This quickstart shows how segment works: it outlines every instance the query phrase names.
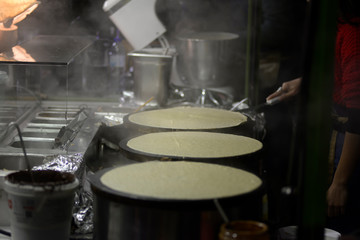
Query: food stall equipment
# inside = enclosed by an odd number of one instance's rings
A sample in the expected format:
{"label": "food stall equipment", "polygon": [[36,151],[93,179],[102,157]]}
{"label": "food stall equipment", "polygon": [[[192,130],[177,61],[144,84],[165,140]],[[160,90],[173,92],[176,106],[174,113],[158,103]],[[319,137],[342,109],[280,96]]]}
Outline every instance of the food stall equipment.
{"label": "food stall equipment", "polygon": [[[120,116],[108,114],[117,112],[124,115],[135,110],[114,108],[105,104],[97,102],[99,98],[87,95],[83,88],[83,79],[78,69],[82,69],[87,50],[93,46],[95,38],[79,36],[37,35],[1,53],[1,67],[6,73],[10,81],[5,89],[9,94],[1,94],[5,99],[4,103],[8,103],[14,96],[16,112],[21,108],[19,98],[26,106],[30,105],[30,109],[25,108],[27,114],[15,117],[22,131],[29,158],[34,159],[33,164],[37,165],[46,161],[54,155],[62,154],[66,155],[81,153],[85,155],[93,150],[90,145],[94,136],[105,117],[115,117]],[[6,121],[2,133],[4,137],[1,142],[0,154],[7,160],[14,159],[18,162],[22,162],[21,144],[15,132],[9,131]],[[101,135],[102,144],[94,146],[106,149],[115,145]],[[117,149],[109,153],[115,158],[119,157]],[[26,98],[19,93],[27,92]],[[102,152],[98,151],[92,157],[96,156]],[[113,120],[112,124],[120,124]],[[78,96],[81,92],[85,97]],[[107,128],[110,132],[114,128]],[[70,134],[76,131],[76,135]],[[37,93],[41,93],[39,98]],[[93,102],[85,101],[89,99]],[[16,85],[15,89],[12,85]],[[128,6],[129,2],[124,7]]]}
{"label": "food stall equipment", "polygon": [[[164,58],[169,51],[175,50],[174,62],[171,70],[171,74],[163,84],[172,83],[166,87],[171,94],[169,96],[170,100],[172,98],[197,104],[221,107],[230,103],[236,98],[245,97],[245,76],[240,76],[245,70],[245,52],[246,38],[240,38],[237,34],[225,32],[217,31],[200,32],[191,30],[185,34],[179,34],[174,42],[169,42],[165,34],[166,30],[164,26],[159,20],[155,12],[155,1],[147,1],[139,0],[135,1],[115,0],[108,0],[104,2],[103,9],[108,15],[111,20],[122,33],[135,51],[128,54],[134,58],[135,90],[135,99],[139,98],[138,102],[144,102],[152,96],[145,99],[149,94],[148,88],[142,87],[140,90],[139,84],[144,85],[144,80],[138,79],[138,75],[155,75],[150,68],[151,62],[147,61],[147,68],[143,67],[145,59],[154,59],[153,55],[148,48],[153,41],[158,40],[163,50]],[[155,98],[165,90],[158,88],[157,92],[153,93]],[[158,67],[157,62],[153,61],[152,65],[156,68]],[[161,100],[159,105],[164,106],[164,101]],[[137,83],[136,80],[141,80],[141,83]],[[139,54],[143,54],[141,59]],[[148,82],[152,82],[150,78]]]}
{"label": "food stall equipment", "polygon": [[[98,126],[92,125],[87,128],[85,124],[80,130],[93,130],[91,131],[80,131],[77,136],[73,145],[68,149],[75,148],[77,143],[83,143],[86,150],[85,155],[90,155],[91,160],[87,163],[93,167],[94,172],[105,166],[100,164],[98,160],[104,158],[111,160],[117,159],[120,150],[117,144],[114,144],[125,137],[128,130],[125,126],[118,124],[122,122],[122,118],[114,127],[100,127],[96,134],[98,138],[93,139],[97,141],[90,142],[90,147],[87,146],[92,137]],[[67,120],[64,116],[70,117],[71,109],[73,108],[79,110],[79,104],[74,105],[69,100],[73,100],[76,95],[71,91],[62,91],[65,90],[71,90],[75,89],[77,93],[82,91],[81,87],[77,87],[74,84],[79,82],[65,80],[66,85],[61,85],[60,91],[51,93],[58,93],[58,95],[49,95],[49,97],[55,97],[51,100],[61,100],[61,106],[58,106],[59,102],[50,102],[42,101],[41,108],[39,108],[38,99],[34,98],[34,95],[27,93],[25,98],[21,98],[22,100],[27,99],[31,99],[30,108],[15,105],[15,117],[19,122],[21,127],[25,127],[24,130],[33,130],[30,132],[24,131],[24,134],[34,134],[50,136],[55,136],[53,131],[49,131],[35,132],[33,127],[27,129],[26,124],[32,120],[34,116],[41,118],[41,114],[45,114],[49,113],[48,111],[37,114],[36,109],[50,110],[53,115],[55,109],[60,110],[62,114],[62,120]],[[11,52],[19,54],[23,57],[14,61],[13,55],[1,62],[1,66],[9,67],[8,76],[11,81],[19,83],[17,90],[13,96],[23,97],[22,94],[27,90],[19,91],[21,86],[28,86],[35,87],[35,90],[40,89],[41,84],[23,81],[14,75],[24,73],[18,68],[17,63],[23,66],[26,65],[46,67],[57,65],[58,63],[49,65],[47,61],[44,61],[37,63],[32,56],[23,51],[23,48],[16,48]],[[303,239],[317,239],[317,237],[313,237],[314,233],[316,234],[323,229],[322,226],[322,211],[320,212],[312,208],[312,203],[314,200],[314,195],[317,200],[322,199],[321,191],[316,193],[310,191],[315,189],[314,188],[304,189],[304,207],[307,211],[304,212],[302,225],[299,229],[303,235]],[[325,169],[325,167],[315,166],[318,168],[312,168],[313,164],[317,164],[318,162],[317,156],[312,149],[304,149],[309,151],[306,152],[306,171],[309,171],[313,175],[309,175],[305,178],[312,177],[310,181],[305,182],[305,186],[316,186],[312,180],[318,178],[318,173]],[[1,159],[6,159],[7,164],[9,159],[19,162],[22,162],[22,154],[20,148],[13,147],[6,144],[0,148],[1,152]],[[102,104],[94,104],[96,109],[94,114],[98,116],[104,116],[116,118],[118,116],[109,114],[118,111],[122,116],[134,110],[132,109],[122,109],[110,107],[98,106]],[[245,91],[252,90],[256,93],[257,88],[253,89],[247,85],[256,78],[254,77],[255,72],[253,59],[247,59],[246,76],[246,87]],[[323,114],[318,118],[312,119],[311,123],[315,125],[309,126],[309,130],[315,130],[307,132],[307,137],[305,142],[311,142],[316,147],[320,141],[316,138],[311,139],[312,136],[320,130],[316,128],[318,121],[316,120],[322,120]],[[71,73],[74,66],[82,62],[77,62],[75,59],[71,58],[59,64],[66,69],[66,78],[75,77],[74,79],[79,79],[79,76],[74,77]],[[44,148],[36,149],[29,150],[29,157],[33,162],[36,165],[43,161],[44,154],[42,152]],[[329,73],[328,71],[324,71],[324,69],[329,69],[322,66],[322,68],[316,69],[311,69],[306,77],[310,78],[315,85],[326,78],[317,77],[315,73],[318,71],[324,73]],[[318,89],[324,90],[324,88],[314,88],[314,91],[310,91],[311,100],[315,99],[317,100],[322,99],[323,95],[319,94]],[[256,46],[254,39],[250,37],[250,41],[253,45],[247,49],[248,56],[254,54]],[[317,117],[320,115],[314,111],[317,109],[324,109],[321,107],[319,108],[311,108],[312,112],[309,113],[308,119],[313,116]],[[45,155],[59,153],[58,149],[46,149]],[[310,49],[312,53],[316,54],[318,49],[322,49],[321,41],[318,41],[319,48]],[[320,213],[319,214],[315,224],[311,217],[314,212]],[[5,143],[12,143],[16,136],[15,135],[6,139],[10,141]],[[319,63],[322,59],[329,59],[331,58],[315,56]],[[114,137],[114,142],[110,142],[105,136],[110,136]],[[29,71],[25,71],[28,76],[37,71]],[[47,83],[56,82],[55,78],[51,78],[52,81],[47,81]],[[49,146],[45,140],[44,144],[38,144],[41,146]],[[40,123],[32,122],[30,125],[34,126]],[[321,1],[323,5],[330,4],[325,1]],[[318,151],[322,153],[324,148],[314,150]],[[2,120],[11,119],[11,115],[10,117],[2,118]],[[24,103],[24,101],[16,101],[16,103]],[[7,105],[5,110],[11,110]],[[117,135],[115,136],[111,135],[116,131]],[[19,112],[28,114],[22,115],[23,114],[18,115]],[[312,31],[316,33],[321,33],[321,31]],[[82,53],[76,56],[81,58]],[[314,106],[311,101],[308,105]],[[318,84],[322,86],[328,86],[325,84]],[[2,91],[1,96],[6,96]],[[321,133],[315,136],[323,136]],[[88,106],[92,105],[87,101]],[[65,153],[61,149],[60,153]],[[57,133],[61,130],[58,128]],[[253,3],[256,1],[248,1]],[[66,45],[71,47],[74,45]],[[15,67],[17,71],[13,71]],[[35,104],[35,108],[31,107]],[[59,123],[51,123],[55,125]],[[254,30],[253,28],[248,30]],[[57,122],[59,119],[55,119]],[[91,161],[95,159],[97,161]],[[36,119],[38,122],[39,118]],[[24,60],[25,57],[27,61]]]}
{"label": "food stall equipment", "polygon": [[174,52],[159,48],[145,48],[145,49],[134,51],[128,54],[133,63],[134,71],[134,83],[133,87],[135,102],[139,105],[146,103],[150,99],[154,100],[147,103],[147,105],[153,105],[163,107],[167,106],[170,94],[169,94],[171,70],[173,64]]}
{"label": "food stall equipment", "polygon": [[[124,169],[133,169],[138,170],[138,167],[147,166],[143,169],[147,176],[152,175],[153,169],[148,167],[160,165],[160,167],[154,170],[160,177],[155,176],[153,184],[156,189],[157,184],[160,189],[171,187],[177,189],[176,185],[181,181],[183,191],[176,192],[166,191],[172,195],[178,195],[178,197],[156,197],[149,195],[131,193],[114,189],[103,181],[104,177],[113,171],[122,170],[123,167],[116,168],[104,169],[91,176],[90,180],[92,189],[95,195],[95,221],[97,224],[94,233],[94,239],[121,239],[125,238],[146,239],[216,239],[218,223],[222,221],[217,211],[215,202],[220,203],[226,211],[229,217],[235,217],[240,211],[243,215],[245,210],[254,205],[254,196],[261,197],[261,186],[255,187],[248,191],[234,195],[228,195],[214,199],[208,195],[204,198],[201,194],[196,197],[187,198],[182,196],[183,192],[186,194],[186,188],[207,186],[206,174],[201,176],[201,171],[189,171],[187,170],[198,169],[199,166],[223,169],[223,166],[212,164],[184,162],[163,162],[153,161],[152,162],[133,164],[124,167]],[[184,165],[189,166],[172,174],[162,169],[173,165],[177,167]],[[217,179],[214,181],[220,184],[225,179],[214,176]],[[145,179],[133,179],[129,177],[130,182],[137,181],[143,182]],[[192,183],[199,179],[197,186]],[[174,180],[174,184],[166,184]],[[189,179],[182,179],[186,175]],[[206,168],[200,168],[205,172]],[[186,184],[190,179],[190,185]],[[228,171],[231,168],[225,167]],[[190,172],[194,174],[185,174]],[[226,171],[227,176],[230,174]],[[196,194],[200,191],[195,191]]]}
{"label": "food stall equipment", "polygon": [[153,41],[160,37],[166,30],[162,23],[161,23],[156,15],[155,10],[155,4],[156,0],[106,0],[103,5],[103,9],[109,16],[109,17],[122,33],[129,42],[134,49],[135,50],[140,50],[149,45]]}
{"label": "food stall equipment", "polygon": [[[84,102],[83,98],[74,99],[79,93],[78,83],[81,83],[81,78],[74,78],[74,74],[82,61],[85,52],[94,41],[92,37],[55,36],[51,35],[40,35],[11,48],[1,54],[1,68],[9,81],[2,81],[0,113],[1,119],[0,136],[1,182],[8,172],[26,168],[24,158],[21,141],[15,128],[11,127],[14,123],[18,125],[21,132],[24,145],[32,168],[49,167],[57,167],[62,170],[67,166],[79,167],[78,173],[82,173],[84,162],[82,157],[96,132],[103,116],[95,113],[105,104]],[[54,90],[46,92],[41,80],[45,79],[47,83],[53,83],[57,80],[54,75],[48,73],[55,69],[62,73],[60,81],[65,84],[60,85]],[[5,195],[1,193],[1,212],[6,213],[7,207]],[[1,214],[0,227],[8,226],[9,220],[5,214]]]}
{"label": "food stall equipment", "polygon": [[228,84],[232,77],[237,77],[234,73],[236,69],[236,57],[238,49],[237,47],[239,39],[237,34],[222,32],[194,32],[177,36],[176,43],[176,47],[178,54],[177,62],[176,66],[181,79],[186,85],[199,88],[220,87]]}
{"label": "food stall equipment", "polygon": [[237,84],[243,86],[243,78],[240,77],[242,68],[241,69],[240,48],[240,40],[239,35],[233,33],[223,32],[193,32],[189,33],[181,34],[176,37],[175,44],[177,52],[177,56],[175,65],[177,74],[181,81],[174,84],[181,88],[187,88],[191,91],[201,90],[197,102],[203,105],[208,104],[220,107],[223,104],[216,100],[218,95],[221,93],[232,101],[235,95],[239,95],[234,88]]}

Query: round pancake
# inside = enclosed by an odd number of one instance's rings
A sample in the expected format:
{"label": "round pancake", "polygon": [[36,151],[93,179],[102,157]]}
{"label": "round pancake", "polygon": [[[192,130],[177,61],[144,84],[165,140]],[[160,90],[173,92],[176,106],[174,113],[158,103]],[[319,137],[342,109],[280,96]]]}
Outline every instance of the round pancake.
{"label": "round pancake", "polygon": [[247,121],[247,117],[239,112],[234,112],[226,110],[213,108],[191,107],[186,107],[178,107],[139,112],[129,116],[129,121],[136,124],[151,127],[173,129],[182,129],[186,130],[195,129],[199,130],[206,129],[213,129],[233,127],[237,126]]}
{"label": "round pancake", "polygon": [[127,143],[127,147],[138,152],[163,156],[168,156],[190,158],[220,158],[240,156],[256,152],[262,148],[262,143],[255,139],[248,137],[238,135],[221,133],[207,132],[179,131],[175,132],[161,132],[146,134],[130,139]]}
{"label": "round pancake", "polygon": [[149,198],[163,199],[192,200],[201,200],[222,198],[235,196],[251,192],[259,188],[262,183],[261,179],[255,175],[246,171],[240,169],[214,164],[180,161],[172,162],[150,161],[148,162],[138,163],[120,167],[110,170],[103,175],[100,180],[106,186],[116,191],[127,194]]}

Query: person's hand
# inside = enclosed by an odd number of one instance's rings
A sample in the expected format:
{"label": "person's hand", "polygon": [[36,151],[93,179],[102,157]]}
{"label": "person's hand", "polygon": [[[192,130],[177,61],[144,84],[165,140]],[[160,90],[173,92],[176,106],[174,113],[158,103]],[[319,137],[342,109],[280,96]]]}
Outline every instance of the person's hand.
{"label": "person's hand", "polygon": [[359,150],[360,146],[360,134],[345,132],[344,141],[340,158],[339,162],[337,167],[330,187],[327,192],[328,214],[330,217],[342,215],[346,211],[345,207],[347,203],[348,195],[348,186],[351,181],[351,177],[354,173],[354,169],[355,169],[360,160],[360,154]]}
{"label": "person's hand", "polygon": [[279,97],[279,101],[282,101],[290,98],[295,96],[299,93],[301,85],[301,78],[297,78],[283,83],[281,87],[275,92],[269,95],[266,99],[268,101],[275,98],[275,97]]}
{"label": "person's hand", "polygon": [[340,184],[332,183],[327,192],[328,213],[328,217],[333,217],[343,215],[345,211],[345,202],[346,204],[348,194],[346,185],[344,184]]}

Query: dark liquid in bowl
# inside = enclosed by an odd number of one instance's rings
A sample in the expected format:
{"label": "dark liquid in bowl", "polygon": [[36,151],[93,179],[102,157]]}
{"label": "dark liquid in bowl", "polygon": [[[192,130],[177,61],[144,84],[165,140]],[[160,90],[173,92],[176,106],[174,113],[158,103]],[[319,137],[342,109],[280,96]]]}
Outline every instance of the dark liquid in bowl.
{"label": "dark liquid in bowl", "polygon": [[27,185],[42,186],[55,186],[70,183],[74,181],[75,181],[75,176],[73,174],[69,173],[62,172],[50,170],[39,170],[37,171],[20,171],[13,173],[10,174],[6,176],[6,180],[10,182],[10,183]]}

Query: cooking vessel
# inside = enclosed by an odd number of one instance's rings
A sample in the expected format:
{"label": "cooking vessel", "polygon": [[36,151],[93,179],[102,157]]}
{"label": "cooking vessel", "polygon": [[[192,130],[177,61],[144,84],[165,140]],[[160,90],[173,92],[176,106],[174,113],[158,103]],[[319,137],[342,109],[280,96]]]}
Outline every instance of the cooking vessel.
{"label": "cooking vessel", "polygon": [[[153,240],[163,239],[172,240],[180,240],[217,239],[218,228],[223,221],[215,205],[214,200],[172,200],[158,199],[128,194],[113,190],[103,184],[100,179],[104,174],[113,168],[108,168],[97,172],[89,177],[92,191],[94,194],[94,240],[101,239],[130,239]],[[252,192],[232,197],[218,199],[218,202],[222,207],[229,219],[235,219],[251,217],[255,218],[261,215],[261,198],[263,191],[263,186],[261,186]]]}
{"label": "cooking vessel", "polygon": [[261,159],[262,149],[251,153],[240,155],[235,156],[219,157],[191,157],[181,156],[163,155],[155,154],[147,152],[139,151],[129,147],[127,144],[133,137],[129,137],[120,141],[119,145],[122,150],[125,157],[131,160],[138,161],[142,162],[147,161],[159,160],[164,161],[190,161],[208,163],[218,164],[237,168],[245,170],[255,174],[259,175],[261,164]]}
{"label": "cooking vessel", "polygon": [[218,87],[225,86],[233,81],[239,81],[239,75],[235,73],[238,72],[237,55],[239,52],[239,37],[237,34],[225,32],[192,32],[177,36],[175,42],[177,52],[176,63],[176,68],[180,78],[185,84],[192,87],[201,88]]}
{"label": "cooking vessel", "polygon": [[140,104],[142,104],[153,97],[157,105],[163,106],[166,105],[169,93],[169,86],[170,78],[173,56],[173,51],[163,49],[159,48],[154,48],[150,49],[144,49],[140,51],[135,51],[128,54],[128,56],[132,59],[134,68],[134,92],[135,100]]}
{"label": "cooking vessel", "polygon": [[181,129],[161,127],[145,126],[147,125],[138,124],[131,121],[129,119],[132,115],[137,113],[131,113],[123,117],[123,124],[129,129],[137,135],[145,134],[148,133],[168,131],[206,131],[210,132],[229,133],[247,136],[250,137],[254,137],[255,134],[256,136],[255,129],[256,131],[255,126],[256,125],[254,120],[248,117],[246,122],[243,122],[235,126],[218,128],[194,129]]}

